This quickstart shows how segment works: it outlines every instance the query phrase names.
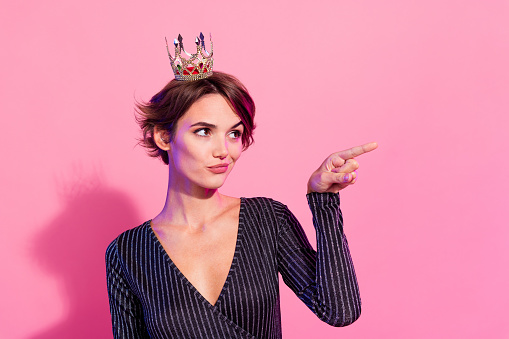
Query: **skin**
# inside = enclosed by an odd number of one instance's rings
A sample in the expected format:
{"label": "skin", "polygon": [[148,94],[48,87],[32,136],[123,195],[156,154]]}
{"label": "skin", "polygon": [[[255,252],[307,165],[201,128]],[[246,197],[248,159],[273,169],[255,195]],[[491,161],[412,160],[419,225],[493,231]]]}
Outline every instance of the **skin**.
{"label": "skin", "polygon": [[356,170],[359,168],[359,164],[354,158],[363,154],[375,150],[378,146],[377,142],[373,142],[358,146],[331,154],[320,166],[311,176],[308,182],[308,193],[313,192],[320,192],[318,193],[328,192],[337,193],[341,190],[355,183],[357,179],[357,174]]}
{"label": "skin", "polygon": [[[177,123],[175,134],[171,142],[167,130],[155,130],[154,135],[158,147],[168,152],[169,160],[169,180],[166,201],[162,210],[151,222],[152,229],[169,256],[180,271],[202,296],[212,305],[216,303],[229,272],[233,258],[236,244],[240,209],[240,199],[221,194],[218,190],[224,183],[242,152],[241,134],[244,130],[239,118],[224,98],[216,93],[203,97],[192,105]],[[308,182],[308,192],[337,192],[355,183],[358,164],[354,157],[375,149],[378,144],[370,143],[332,154],[324,162],[311,176]],[[222,173],[215,173],[210,167],[219,164],[228,164],[227,170]]]}

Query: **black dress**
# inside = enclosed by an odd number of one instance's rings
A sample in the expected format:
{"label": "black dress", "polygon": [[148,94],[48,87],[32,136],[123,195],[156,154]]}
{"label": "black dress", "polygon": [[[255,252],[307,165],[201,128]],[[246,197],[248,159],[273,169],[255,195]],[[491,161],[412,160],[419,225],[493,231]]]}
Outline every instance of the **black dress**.
{"label": "black dress", "polygon": [[268,198],[241,198],[238,234],[234,257],[225,283],[215,305],[211,305],[194,287],[176,267],[154,234],[149,221],[118,236],[108,247],[106,253],[107,281],[114,338],[282,338],[281,323],[278,272],[282,275],[284,281],[307,306],[323,321],[333,326],[345,326],[356,320],[360,314],[360,297],[356,278],[346,239],[343,232],[341,212],[339,208],[339,195],[330,193],[311,193],[307,196],[317,234],[317,253],[313,250],[298,221],[285,205]]}

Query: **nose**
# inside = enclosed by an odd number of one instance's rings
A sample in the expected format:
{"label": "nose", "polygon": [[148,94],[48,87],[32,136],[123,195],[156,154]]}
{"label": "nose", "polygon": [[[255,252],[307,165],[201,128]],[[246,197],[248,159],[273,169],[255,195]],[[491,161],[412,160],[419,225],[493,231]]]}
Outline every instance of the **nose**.
{"label": "nose", "polygon": [[226,139],[222,138],[217,138],[220,139],[216,141],[216,144],[213,151],[213,157],[221,159],[225,159],[228,154],[227,144]]}

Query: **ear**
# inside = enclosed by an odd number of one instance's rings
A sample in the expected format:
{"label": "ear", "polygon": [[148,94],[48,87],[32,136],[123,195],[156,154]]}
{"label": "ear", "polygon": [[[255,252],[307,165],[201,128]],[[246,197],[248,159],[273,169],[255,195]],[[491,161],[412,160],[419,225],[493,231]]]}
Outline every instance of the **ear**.
{"label": "ear", "polygon": [[154,137],[154,141],[159,148],[165,151],[171,150],[170,149],[170,134],[168,130],[155,126],[153,136]]}

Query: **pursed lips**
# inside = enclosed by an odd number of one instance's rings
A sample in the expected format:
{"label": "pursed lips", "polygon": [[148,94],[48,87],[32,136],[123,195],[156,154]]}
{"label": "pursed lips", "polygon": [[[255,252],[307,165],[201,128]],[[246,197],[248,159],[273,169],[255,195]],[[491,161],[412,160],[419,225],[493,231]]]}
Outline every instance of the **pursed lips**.
{"label": "pursed lips", "polygon": [[228,167],[229,165],[229,163],[223,163],[221,164],[216,165],[212,166],[209,166],[209,168],[215,168]]}
{"label": "pursed lips", "polygon": [[219,174],[219,173],[223,173],[227,171],[230,164],[228,163],[225,163],[216,165],[212,166],[209,166],[208,169],[214,173]]}

